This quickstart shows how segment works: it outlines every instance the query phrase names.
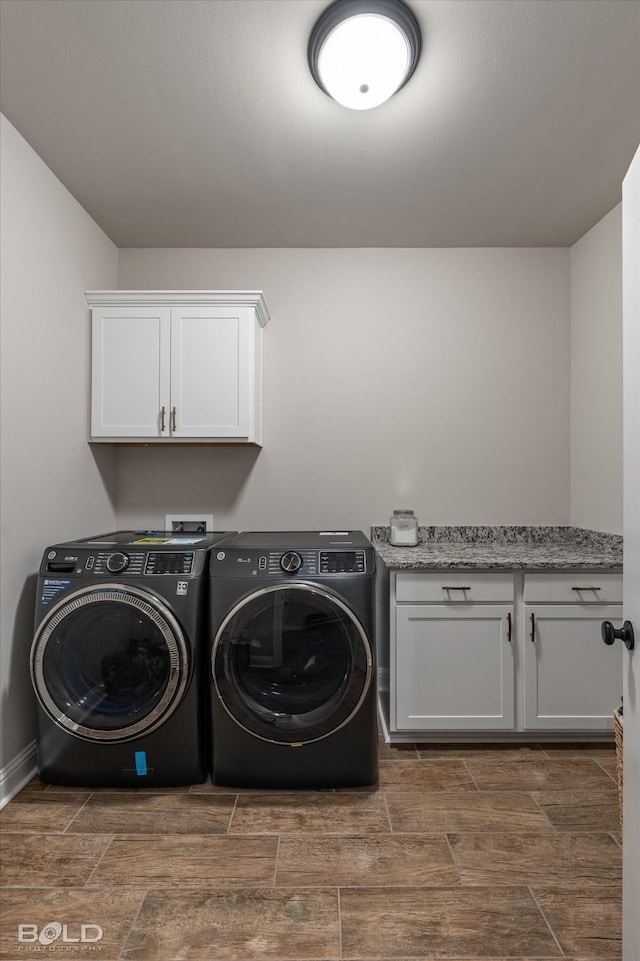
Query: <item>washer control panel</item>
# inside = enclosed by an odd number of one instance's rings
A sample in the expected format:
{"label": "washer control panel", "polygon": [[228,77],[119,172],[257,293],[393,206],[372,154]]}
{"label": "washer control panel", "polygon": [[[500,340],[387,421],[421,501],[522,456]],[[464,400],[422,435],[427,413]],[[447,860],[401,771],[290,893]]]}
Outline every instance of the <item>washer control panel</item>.
{"label": "washer control panel", "polygon": [[44,557],[40,573],[47,575],[93,575],[99,577],[114,577],[119,575],[134,576],[171,575],[184,576],[196,573],[196,551],[150,551],[100,551],[96,552],[78,551],[74,553],[59,550],[51,550]]}
{"label": "washer control panel", "polygon": [[145,570],[145,574],[190,574],[193,568],[194,552],[150,552],[147,556],[147,560]]}

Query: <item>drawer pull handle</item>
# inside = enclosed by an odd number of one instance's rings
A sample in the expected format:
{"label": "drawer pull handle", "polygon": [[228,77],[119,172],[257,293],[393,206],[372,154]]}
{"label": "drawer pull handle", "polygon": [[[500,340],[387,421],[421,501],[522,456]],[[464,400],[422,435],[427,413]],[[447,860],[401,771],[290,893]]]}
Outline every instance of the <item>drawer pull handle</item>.
{"label": "drawer pull handle", "polygon": [[452,586],[443,586],[441,590],[448,591],[470,591],[472,587],[468,586],[459,586],[456,585]]}
{"label": "drawer pull handle", "polygon": [[513,643],[512,642],[512,616],[510,612],[507,613],[507,639],[509,644]]}
{"label": "drawer pull handle", "polygon": [[172,431],[175,432],[176,430],[176,407],[174,406],[171,411],[172,425]]}
{"label": "drawer pull handle", "polygon": [[601,588],[597,586],[575,586],[571,587],[572,591],[581,592],[596,592],[601,590]]}
{"label": "drawer pull handle", "polygon": [[162,406],[161,411],[161,432],[165,432],[165,417],[166,411],[165,406]]}
{"label": "drawer pull handle", "polygon": [[530,638],[531,642],[535,644],[535,614],[531,612],[530,617],[531,628],[530,633]]}

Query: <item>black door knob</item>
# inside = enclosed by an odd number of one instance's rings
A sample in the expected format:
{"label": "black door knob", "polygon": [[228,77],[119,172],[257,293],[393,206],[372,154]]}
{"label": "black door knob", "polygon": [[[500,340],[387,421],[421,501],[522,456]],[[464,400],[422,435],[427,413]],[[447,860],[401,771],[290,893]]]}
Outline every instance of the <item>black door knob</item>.
{"label": "black door knob", "polygon": [[607,645],[613,645],[616,639],[621,639],[628,650],[633,650],[635,645],[634,631],[631,621],[625,621],[621,629],[616,629],[610,620],[602,621],[601,630],[602,641]]}

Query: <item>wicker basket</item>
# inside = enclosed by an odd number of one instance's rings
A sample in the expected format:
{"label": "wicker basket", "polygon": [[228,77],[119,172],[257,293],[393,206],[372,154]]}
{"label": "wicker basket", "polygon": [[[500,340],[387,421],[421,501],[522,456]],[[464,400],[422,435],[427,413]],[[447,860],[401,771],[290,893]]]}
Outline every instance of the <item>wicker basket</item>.
{"label": "wicker basket", "polygon": [[621,708],[617,708],[613,714],[615,743],[616,749],[616,762],[618,793],[618,808],[621,827],[623,819],[623,717]]}

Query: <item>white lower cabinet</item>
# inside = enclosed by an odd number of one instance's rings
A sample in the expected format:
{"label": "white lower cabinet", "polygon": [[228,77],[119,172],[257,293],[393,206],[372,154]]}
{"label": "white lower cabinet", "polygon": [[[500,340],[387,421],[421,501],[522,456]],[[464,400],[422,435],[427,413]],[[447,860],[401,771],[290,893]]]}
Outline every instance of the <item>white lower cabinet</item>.
{"label": "white lower cabinet", "polygon": [[391,673],[391,733],[488,732],[604,733],[611,730],[613,709],[619,704],[622,678],[621,647],[607,648],[600,638],[601,620],[619,621],[622,616],[622,575],[603,574],[593,580],[565,574],[473,574],[438,572],[399,572],[392,576]]}
{"label": "white lower cabinet", "polygon": [[396,712],[397,730],[511,730],[514,724],[514,662],[512,644],[513,607],[505,605],[462,604],[451,607],[445,604],[399,605],[397,609],[397,691]]}
{"label": "white lower cabinet", "polygon": [[[623,669],[622,644],[606,647],[601,638],[602,620],[618,621],[622,619],[622,577],[606,574],[589,578],[561,575],[549,579],[549,575],[526,575],[524,583],[523,692],[524,727],[528,730],[563,731],[603,731],[611,729],[613,711],[620,701]],[[568,603],[528,603],[546,597],[551,601],[566,597]]]}
{"label": "white lower cabinet", "polygon": [[437,731],[514,730],[514,582],[512,574],[444,572],[397,572],[394,580],[395,640],[395,729],[399,731]]}

